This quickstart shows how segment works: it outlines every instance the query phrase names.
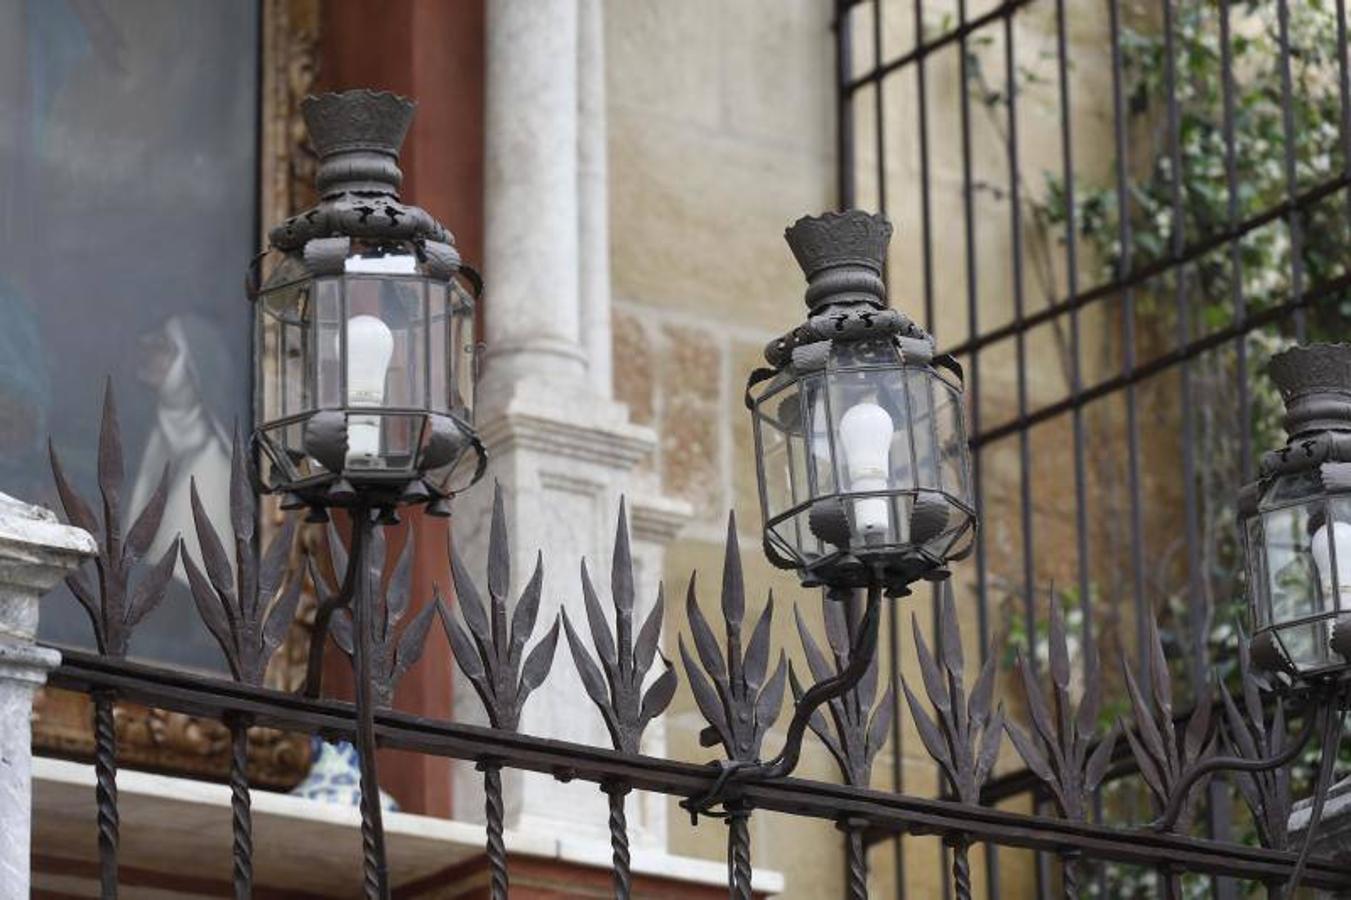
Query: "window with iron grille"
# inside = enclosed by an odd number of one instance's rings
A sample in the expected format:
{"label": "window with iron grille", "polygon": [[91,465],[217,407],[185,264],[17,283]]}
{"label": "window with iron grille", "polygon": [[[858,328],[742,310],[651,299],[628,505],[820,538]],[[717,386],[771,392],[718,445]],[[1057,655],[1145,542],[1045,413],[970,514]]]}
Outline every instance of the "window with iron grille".
{"label": "window with iron grille", "polygon": [[[1255,474],[1254,449],[1279,445],[1280,403],[1262,372],[1267,357],[1294,341],[1343,339],[1349,276],[1344,265],[1350,168],[1345,3],[1106,0],[1097,3],[864,0],[837,8],[840,205],[882,209],[898,224],[887,275],[894,303],[914,312],[966,369],[977,496],[983,528],[973,567],[948,586],[989,651],[1044,667],[1048,603],[1059,604],[1071,625],[1071,652],[1098,654],[1110,697],[1125,703],[1118,656],[1148,668],[1148,622],[1157,614],[1173,677],[1193,687],[1212,675],[1233,678],[1235,633],[1244,626],[1242,568],[1232,497]],[[1224,787],[1210,789],[1205,825],[1215,836],[1242,839],[1251,830]],[[1098,813],[1107,821],[1128,819],[1145,799],[1124,781],[1101,790]],[[1039,782],[1017,773],[992,782],[986,799],[1007,803]],[[1120,869],[1098,884],[1099,896],[1130,896]],[[987,882],[998,895],[998,855],[991,853]],[[1233,884],[1213,884],[1215,896],[1235,896]]]}

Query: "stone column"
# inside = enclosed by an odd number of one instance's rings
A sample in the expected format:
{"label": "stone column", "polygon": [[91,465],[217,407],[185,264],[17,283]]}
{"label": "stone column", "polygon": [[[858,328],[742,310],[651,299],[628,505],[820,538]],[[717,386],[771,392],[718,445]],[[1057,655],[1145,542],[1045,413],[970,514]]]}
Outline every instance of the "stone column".
{"label": "stone column", "polygon": [[485,194],[485,272],[489,286],[485,301],[487,356],[480,396],[488,402],[526,378],[568,383],[584,379],[585,363],[580,342],[578,227],[578,0],[493,0],[486,9]]}
{"label": "stone column", "polygon": [[610,267],[608,203],[608,169],[603,0],[580,0],[579,44],[579,253],[582,342],[586,352],[589,383],[599,396],[610,397],[613,393]]}
{"label": "stone column", "polygon": [[35,645],[39,598],[96,551],[93,538],[84,531],[59,523],[51,512],[0,493],[0,899],[17,900],[30,895],[31,783],[31,723],[33,694],[45,681],[47,671],[59,663],[59,653]]}
{"label": "stone column", "polygon": [[[641,594],[635,610],[640,617],[653,604],[662,566],[663,545],[690,513],[684,505],[665,500],[638,471],[656,446],[655,433],[631,423],[625,406],[614,401],[610,384],[609,279],[601,4],[595,0],[495,0],[487,6],[485,233],[485,309],[487,344],[476,412],[477,428],[491,459],[488,478],[456,500],[452,537],[476,578],[484,579],[494,480],[501,484],[508,517],[514,599],[531,575],[537,551],[545,558],[544,596],[535,640],[565,607],[575,623],[586,622],[578,570],[584,558],[608,606],[610,561],[620,496],[628,496]],[[604,851],[608,837],[606,798],[592,785],[559,783],[546,775],[503,773],[508,828],[531,830],[570,845],[593,843]],[[603,720],[584,692],[565,641],[560,641],[551,676],[525,705],[520,728],[527,733],[608,747]],[[456,818],[483,818],[481,777],[468,766],[457,768],[453,798]],[[633,800],[630,812],[634,844],[664,845],[665,809]],[[454,695],[456,717],[464,722],[484,720],[471,686],[457,678]],[[661,741],[659,726],[650,739]]]}

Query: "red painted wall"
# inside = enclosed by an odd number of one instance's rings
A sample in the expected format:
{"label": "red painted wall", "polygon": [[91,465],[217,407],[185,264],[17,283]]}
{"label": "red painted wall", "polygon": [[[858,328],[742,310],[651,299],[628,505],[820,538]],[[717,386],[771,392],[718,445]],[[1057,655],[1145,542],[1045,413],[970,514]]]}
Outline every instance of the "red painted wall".
{"label": "red painted wall", "polygon": [[[402,153],[403,198],[426,209],[450,229],[463,258],[472,265],[481,260],[483,241],[483,158],[484,18],[483,0],[326,0],[323,7],[318,90],[367,88],[391,90],[417,101],[417,111]],[[408,811],[447,816],[451,810],[450,765],[445,759],[387,750],[381,754],[381,785]],[[423,658],[399,688],[396,704],[403,711],[450,719],[452,666],[449,647],[439,626],[434,626]],[[433,584],[438,584],[448,601],[451,595],[446,550],[448,522],[411,511],[403,515],[414,542],[413,603],[408,618],[431,599]],[[334,659],[331,651],[325,677],[335,695],[350,691],[351,679],[346,659]]]}

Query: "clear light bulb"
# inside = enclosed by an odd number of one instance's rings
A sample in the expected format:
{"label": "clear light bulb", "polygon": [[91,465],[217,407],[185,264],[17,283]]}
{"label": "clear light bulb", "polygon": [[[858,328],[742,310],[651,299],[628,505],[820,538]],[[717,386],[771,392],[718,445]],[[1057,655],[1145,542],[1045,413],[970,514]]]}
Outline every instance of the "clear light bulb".
{"label": "clear light bulb", "polygon": [[[369,315],[359,315],[349,318],[347,325],[347,402],[349,406],[380,406],[384,403],[386,376],[395,349],[393,334],[386,324],[377,317]],[[368,463],[378,457],[380,448],[380,416],[348,416],[348,463]]]}
{"label": "clear light bulb", "polygon": [[[890,415],[880,406],[871,402],[861,402],[848,409],[840,420],[838,438],[841,445],[847,470],[847,490],[855,492],[887,490],[888,484],[889,454],[895,427]],[[886,497],[869,497],[854,501],[855,527],[862,536],[885,535],[889,524],[889,503]]]}
{"label": "clear light bulb", "polygon": [[1334,521],[1332,525],[1332,533],[1335,544],[1336,568],[1334,577],[1332,555],[1328,537],[1328,527],[1326,523],[1315,530],[1311,539],[1311,551],[1322,591],[1324,613],[1339,609],[1351,609],[1351,523]]}

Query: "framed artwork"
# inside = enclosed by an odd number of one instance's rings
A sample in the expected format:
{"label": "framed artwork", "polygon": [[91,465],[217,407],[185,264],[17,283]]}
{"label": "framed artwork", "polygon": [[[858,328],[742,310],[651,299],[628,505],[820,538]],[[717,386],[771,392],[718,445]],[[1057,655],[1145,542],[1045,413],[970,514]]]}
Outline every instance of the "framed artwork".
{"label": "framed artwork", "polygon": [[[91,496],[104,379],[111,378],[117,395],[126,464],[126,508],[135,514],[167,465],[170,495],[158,543],[182,534],[187,552],[197,553],[187,494],[193,478],[218,531],[226,531],[228,467],[232,430],[250,428],[250,306],[243,294],[243,275],[268,225],[307,205],[311,170],[297,107],[315,77],[319,0],[265,0],[259,3],[195,0],[0,0],[0,216],[0,437],[0,491],[59,509],[46,454],[49,436],[75,485]],[[228,740],[218,725],[127,704],[117,712],[126,763],[195,774],[225,773]],[[195,611],[181,565],[167,598],[138,628],[131,656],[191,668],[224,671],[224,660]],[[81,756],[92,746],[84,698],[48,690],[40,702],[34,744],[50,752]],[[298,780],[308,762],[308,747],[290,735],[259,733],[253,747],[261,785]],[[72,646],[92,646],[92,631],[80,605],[62,589],[43,601],[40,638]],[[300,621],[274,665],[273,684],[291,688],[302,670],[308,634]]]}

